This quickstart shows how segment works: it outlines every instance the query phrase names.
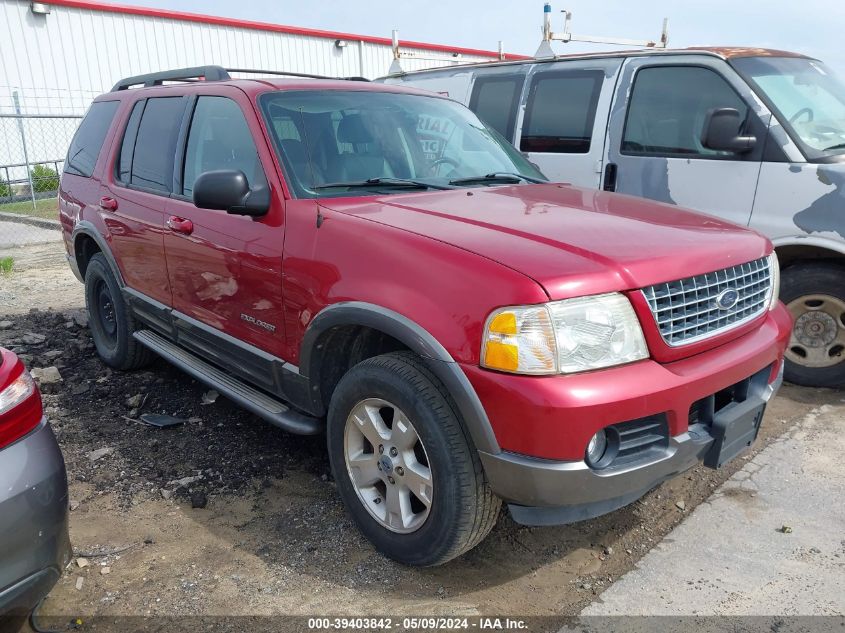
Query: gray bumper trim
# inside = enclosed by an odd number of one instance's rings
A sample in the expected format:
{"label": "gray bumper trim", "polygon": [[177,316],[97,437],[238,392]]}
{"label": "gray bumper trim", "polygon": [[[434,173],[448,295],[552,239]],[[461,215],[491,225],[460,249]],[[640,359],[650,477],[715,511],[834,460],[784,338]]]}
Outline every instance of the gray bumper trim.
{"label": "gray bumper trim", "polygon": [[[703,459],[714,440],[709,431],[709,427],[702,424],[693,424],[686,433],[671,438],[663,456],[651,462],[617,469],[594,470],[583,461],[556,462],[505,452],[494,454],[480,452],[481,459],[493,491],[510,505],[511,513],[515,521],[528,525],[542,525],[563,524],[591,518],[610,512],[634,501],[662,482],[698,464]],[[778,378],[752,396],[760,404],[768,402],[782,384],[783,368],[782,364]]]}

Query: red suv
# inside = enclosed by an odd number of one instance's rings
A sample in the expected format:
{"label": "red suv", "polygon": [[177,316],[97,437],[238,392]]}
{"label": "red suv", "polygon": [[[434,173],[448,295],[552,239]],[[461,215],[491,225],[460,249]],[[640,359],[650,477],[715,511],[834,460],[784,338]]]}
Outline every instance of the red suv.
{"label": "red suv", "polygon": [[327,78],[232,79],[222,67],[202,67],[129,78],[95,100],[71,144],[61,185],[60,211],[69,263],[84,284],[92,334],[102,360],[115,369],[136,369],[158,354],[269,422],[295,433],[325,433],[334,477],[350,514],[379,551],[416,566],[442,563],[476,546],[493,527],[503,499],[517,522],[530,525],[561,524],[594,517],[630,503],[658,484],[700,462],[716,468],[754,442],[766,404],[780,384],[791,319],[778,299],[778,267],[770,242],[750,230],[653,202],[547,182],[531,164],[467,108],[447,98],[406,88]]}

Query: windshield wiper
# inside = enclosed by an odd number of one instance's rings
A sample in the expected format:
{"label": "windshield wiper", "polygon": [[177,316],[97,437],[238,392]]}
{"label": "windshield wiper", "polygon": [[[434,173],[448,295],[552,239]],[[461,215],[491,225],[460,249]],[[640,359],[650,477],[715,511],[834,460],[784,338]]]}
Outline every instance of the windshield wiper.
{"label": "windshield wiper", "polygon": [[433,189],[444,190],[453,189],[453,186],[436,184],[419,180],[399,178],[380,177],[359,181],[327,183],[314,186],[313,189],[318,190],[333,188],[367,188],[375,186],[383,186],[400,187],[420,189]]}
{"label": "windshield wiper", "polygon": [[479,183],[480,184],[489,182],[516,183],[523,181],[535,184],[544,184],[549,182],[547,180],[536,178],[513,172],[495,172],[484,175],[468,177],[451,180],[449,184],[454,185]]}
{"label": "windshield wiper", "polygon": [[845,143],[840,143],[826,148],[822,151],[828,151],[841,149],[845,149]]}

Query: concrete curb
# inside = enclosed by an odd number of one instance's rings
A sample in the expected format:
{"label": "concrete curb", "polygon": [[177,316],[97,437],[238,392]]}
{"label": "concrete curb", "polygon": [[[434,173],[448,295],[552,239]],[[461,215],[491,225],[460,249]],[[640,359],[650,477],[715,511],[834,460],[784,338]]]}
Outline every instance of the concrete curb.
{"label": "concrete curb", "polygon": [[61,223],[57,220],[53,220],[16,214],[17,213],[0,212],[0,221],[14,222],[33,226],[41,228],[56,230],[61,230]]}

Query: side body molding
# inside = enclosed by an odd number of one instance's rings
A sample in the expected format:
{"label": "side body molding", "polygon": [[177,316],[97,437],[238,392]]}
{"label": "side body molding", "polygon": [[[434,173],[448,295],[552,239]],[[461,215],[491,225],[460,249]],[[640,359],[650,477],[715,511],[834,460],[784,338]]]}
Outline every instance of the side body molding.
{"label": "side body molding", "polygon": [[418,324],[397,312],[369,303],[352,301],[332,304],[321,311],[310,323],[303,338],[300,355],[300,373],[309,378],[313,389],[319,384],[319,368],[322,354],[332,352],[318,347],[320,336],[335,327],[355,325],[373,328],[394,338],[422,357],[431,371],[441,380],[454,400],[477,449],[489,453],[497,454],[501,452],[487,415],[474,389],[465,374],[448,352],[432,335]]}

